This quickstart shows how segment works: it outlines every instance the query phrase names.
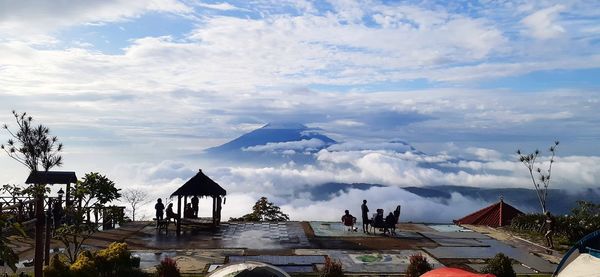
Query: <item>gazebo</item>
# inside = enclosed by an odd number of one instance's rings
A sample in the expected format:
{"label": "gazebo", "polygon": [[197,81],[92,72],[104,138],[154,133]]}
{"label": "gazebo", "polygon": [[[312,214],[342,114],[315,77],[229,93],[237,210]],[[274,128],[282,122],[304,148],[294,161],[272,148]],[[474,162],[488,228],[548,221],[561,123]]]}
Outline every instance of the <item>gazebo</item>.
{"label": "gazebo", "polygon": [[[203,173],[201,168],[198,173],[179,188],[175,192],[171,194],[171,198],[177,195],[177,214],[181,217],[177,222],[177,235],[180,235],[182,221],[194,224],[208,224],[214,227],[219,225],[221,217],[222,198],[226,195],[226,190],[224,189],[218,184]],[[212,197],[212,218],[208,220],[198,219],[200,220],[187,219],[182,216],[182,206],[181,200],[184,200],[183,206],[185,207],[188,202],[188,197],[193,197],[195,196],[200,198],[207,197]]]}

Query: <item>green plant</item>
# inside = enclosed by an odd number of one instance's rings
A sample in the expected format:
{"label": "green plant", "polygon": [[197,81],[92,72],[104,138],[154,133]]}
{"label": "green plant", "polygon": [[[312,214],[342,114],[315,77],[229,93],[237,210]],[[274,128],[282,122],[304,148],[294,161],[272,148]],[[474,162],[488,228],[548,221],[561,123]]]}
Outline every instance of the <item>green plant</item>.
{"label": "green plant", "polygon": [[[600,204],[596,204],[584,201],[577,201],[577,207],[573,208],[569,215],[555,217],[555,236],[570,245],[574,244],[586,235],[596,230],[600,229]],[[511,222],[510,229],[517,232],[530,234],[538,237],[542,235],[542,227],[545,217],[543,214],[526,214],[515,217]]]}
{"label": "green plant", "polygon": [[429,271],[433,268],[432,266],[422,254],[418,253],[418,254],[411,255],[409,259],[410,263],[407,269],[406,274],[407,277],[417,277]]}
{"label": "green plant", "polygon": [[161,261],[159,265],[156,266],[156,275],[159,277],[177,277],[181,276],[180,272],[175,260],[168,257],[167,257]]}
{"label": "green plant", "polygon": [[[11,137],[7,142],[6,147],[4,144],[0,145],[0,149],[3,149],[9,157],[27,167],[31,172],[35,172],[41,168],[46,171],[56,166],[62,166],[62,156],[59,154],[62,150],[63,144],[58,142],[57,136],[50,136],[49,128],[43,125],[33,126],[33,118],[25,113],[20,114],[13,110],[12,113],[16,121],[18,127],[16,132],[11,131],[6,123],[3,127]],[[45,193],[49,190],[45,184],[33,184],[29,190],[29,194],[35,198],[36,221],[35,226],[34,270],[35,276],[42,276],[44,257],[43,249],[44,239],[43,235],[44,229],[45,216],[43,212],[44,208],[44,199]]]}
{"label": "green plant", "polygon": [[84,277],[92,277],[97,275],[97,270],[96,272],[97,266],[94,257],[91,252],[87,251],[82,251],[79,255],[76,261],[69,266],[69,270],[70,270],[73,276]]}
{"label": "green plant", "polygon": [[131,254],[128,250],[126,243],[113,242],[105,249],[97,251],[95,255],[95,260],[99,276],[123,276],[133,271],[136,264],[140,264],[137,258],[131,256]]}
{"label": "green plant", "polygon": [[[527,169],[531,178],[534,187],[543,213],[547,212],[547,204],[548,188],[550,183],[552,170],[552,166],[555,161],[556,150],[560,142],[555,140],[554,145],[550,146],[548,151],[551,153],[551,157],[549,161],[548,170],[543,170],[537,165],[536,161],[540,153],[540,151],[536,149],[534,152],[528,154],[524,154],[519,150],[516,151],[519,156],[519,161],[522,162]],[[538,180],[536,180],[534,172],[537,172]]]}
{"label": "green plant", "polygon": [[230,218],[230,221],[268,221],[272,222],[287,221],[289,220],[289,216],[281,211],[280,207],[279,207],[268,201],[267,197],[261,197],[254,205],[252,209],[252,213],[247,214],[239,218]]}
{"label": "green plant", "polygon": [[322,277],[339,277],[344,276],[341,261],[332,259],[328,256],[325,256],[325,263],[320,275]]}
{"label": "green plant", "polygon": [[513,269],[511,259],[507,256],[502,253],[497,253],[495,257],[489,260],[486,266],[482,269],[482,273],[488,273],[493,274],[497,277],[516,277],[516,274]]}
{"label": "green plant", "polygon": [[61,261],[60,255],[56,254],[51,257],[51,258],[49,262],[49,265],[44,268],[43,271],[45,277],[67,277],[71,276],[71,273],[68,265],[62,260]]}

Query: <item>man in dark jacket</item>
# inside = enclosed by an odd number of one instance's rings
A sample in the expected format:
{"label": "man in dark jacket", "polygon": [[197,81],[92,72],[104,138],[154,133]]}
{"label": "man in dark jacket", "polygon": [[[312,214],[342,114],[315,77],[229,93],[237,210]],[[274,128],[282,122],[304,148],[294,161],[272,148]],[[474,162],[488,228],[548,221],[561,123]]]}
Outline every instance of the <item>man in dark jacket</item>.
{"label": "man in dark jacket", "polygon": [[369,233],[368,229],[369,227],[370,221],[368,215],[369,210],[366,204],[367,202],[367,200],[363,200],[363,204],[361,205],[363,232],[365,233]]}

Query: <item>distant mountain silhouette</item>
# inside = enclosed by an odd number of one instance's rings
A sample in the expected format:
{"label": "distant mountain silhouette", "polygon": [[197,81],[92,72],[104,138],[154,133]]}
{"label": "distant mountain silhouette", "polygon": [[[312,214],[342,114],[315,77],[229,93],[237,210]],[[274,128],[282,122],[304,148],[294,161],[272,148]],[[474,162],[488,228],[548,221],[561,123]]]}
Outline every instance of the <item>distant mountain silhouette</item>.
{"label": "distant mountain silhouette", "polygon": [[[453,193],[457,193],[465,197],[484,201],[490,204],[499,201],[499,197],[503,197],[504,201],[514,206],[524,212],[539,212],[540,209],[535,191],[533,189],[519,188],[483,188],[446,185],[448,186],[403,187],[402,189],[424,198],[428,198],[435,199],[441,203],[446,203],[451,198]],[[584,191],[574,193],[559,189],[555,189],[549,190],[549,196],[548,201],[550,211],[555,214],[568,214],[572,208],[576,207],[576,201],[583,200],[596,203],[600,202],[600,188],[596,189],[588,189]],[[307,192],[310,194],[310,199],[314,201],[325,201],[337,197],[339,194],[347,192],[352,189],[367,190],[376,187],[384,187],[384,185],[363,183],[324,183],[324,184],[313,186],[307,186],[303,189],[295,193],[299,196]]]}
{"label": "distant mountain silhouette", "polygon": [[292,160],[296,162],[307,163],[310,159],[310,155],[338,142],[322,134],[322,130],[317,128],[309,128],[303,124],[295,123],[270,123],[260,128],[250,132],[222,145],[206,149],[203,154],[210,159],[225,160],[229,160],[237,162],[249,162],[260,161],[266,164],[275,164]]}

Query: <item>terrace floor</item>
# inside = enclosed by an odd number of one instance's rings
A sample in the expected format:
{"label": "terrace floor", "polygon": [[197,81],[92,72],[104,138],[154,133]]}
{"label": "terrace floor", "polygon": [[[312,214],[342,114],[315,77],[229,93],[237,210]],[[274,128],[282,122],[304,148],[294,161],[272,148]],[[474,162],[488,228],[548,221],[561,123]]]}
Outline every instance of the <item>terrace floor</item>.
{"label": "terrace floor", "polygon": [[[221,265],[232,262],[261,261],[276,265],[291,273],[313,272],[322,266],[325,255],[341,261],[345,272],[363,275],[398,275],[405,272],[409,256],[421,252],[435,267],[448,266],[459,267],[473,271],[481,270],[486,260],[501,252],[512,258],[516,272],[524,274],[552,273],[561,254],[548,254],[544,248],[522,241],[491,228],[471,226],[462,227],[446,225],[416,224],[398,224],[395,236],[384,235],[380,232],[367,234],[345,230],[338,222],[301,222],[255,223],[225,222],[216,230],[186,228],[178,238],[172,225],[169,234],[158,233],[152,222],[135,222],[126,224],[120,228],[95,233],[86,243],[90,249],[104,248],[113,241],[125,241],[133,252],[141,258],[141,268],[151,272],[163,257],[175,258],[183,273],[203,275]],[[30,239],[13,240],[20,257],[24,260],[31,259],[34,251]],[[53,242],[53,248],[60,248],[59,242]],[[21,263],[20,270],[30,270]]]}

